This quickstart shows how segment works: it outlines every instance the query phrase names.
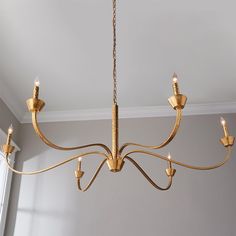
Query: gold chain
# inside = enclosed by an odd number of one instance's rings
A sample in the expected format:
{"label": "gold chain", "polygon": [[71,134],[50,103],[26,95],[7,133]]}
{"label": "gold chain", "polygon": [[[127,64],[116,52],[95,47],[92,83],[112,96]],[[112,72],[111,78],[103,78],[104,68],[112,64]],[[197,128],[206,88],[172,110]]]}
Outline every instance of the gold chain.
{"label": "gold chain", "polygon": [[117,62],[116,57],[116,0],[112,0],[113,2],[113,17],[112,21],[113,27],[113,103],[116,104],[117,104],[117,79],[116,62]]}

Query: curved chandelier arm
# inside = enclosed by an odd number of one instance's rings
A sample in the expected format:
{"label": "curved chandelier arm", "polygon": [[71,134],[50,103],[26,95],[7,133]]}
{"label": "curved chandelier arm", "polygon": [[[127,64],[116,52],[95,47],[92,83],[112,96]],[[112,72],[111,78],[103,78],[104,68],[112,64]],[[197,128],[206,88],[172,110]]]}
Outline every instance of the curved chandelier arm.
{"label": "curved chandelier arm", "polygon": [[88,153],[84,153],[79,155],[73,156],[64,161],[58,163],[47,168],[42,169],[40,170],[28,172],[19,171],[13,168],[10,164],[8,160],[8,156],[7,156],[3,159],[5,160],[8,167],[11,171],[17,174],[22,175],[34,175],[38,174],[43,173],[56,168],[74,160],[80,157],[84,157],[90,155],[99,155],[104,157],[107,158],[107,155],[103,153],[99,152],[90,152]]}
{"label": "curved chandelier arm", "polygon": [[151,146],[145,145],[134,143],[126,143],[122,145],[119,151],[120,155],[126,147],[131,146],[136,146],[151,149],[158,149],[162,148],[170,143],[176,135],[178,130],[179,129],[182,117],[182,109],[178,109],[177,107],[176,111],[177,111],[175,124],[174,127],[171,132],[169,136],[163,143],[158,146]]}
{"label": "curved chandelier arm", "polygon": [[104,159],[100,164],[96,171],[94,175],[88,184],[84,189],[81,187],[80,178],[78,178],[77,182],[78,188],[80,191],[85,192],[90,188],[95,180],[99,173],[106,161],[106,159]]}
{"label": "curved chandelier arm", "polygon": [[90,147],[97,146],[101,147],[106,150],[106,151],[109,155],[113,155],[112,154],[110,150],[106,145],[98,143],[85,145],[81,146],[73,147],[62,147],[57,145],[53,143],[45,137],[45,136],[42,132],[39,126],[37,118],[37,112],[35,111],[33,112],[32,113],[32,122],[34,129],[36,133],[44,143],[52,148],[59,150],[68,151],[72,150],[76,150]]}
{"label": "curved chandelier arm", "polygon": [[166,157],[155,153],[149,152],[142,150],[138,150],[132,151],[126,154],[123,159],[127,158],[128,155],[138,153],[149,155],[166,161],[169,162],[174,163],[177,165],[187,168],[197,170],[210,170],[218,168],[222,166],[230,159],[232,152],[232,147],[227,147],[227,153],[224,160],[214,165],[208,166],[199,166],[189,165],[172,159],[170,160]]}
{"label": "curved chandelier arm", "polygon": [[157,185],[147,174],[139,165],[138,163],[131,158],[127,156],[126,155],[125,159],[129,160],[141,173],[147,180],[151,185],[157,189],[162,191],[166,191],[166,190],[170,189],[170,188],[172,184],[172,176],[168,177],[169,179],[169,180],[168,184],[166,188],[163,188]]}

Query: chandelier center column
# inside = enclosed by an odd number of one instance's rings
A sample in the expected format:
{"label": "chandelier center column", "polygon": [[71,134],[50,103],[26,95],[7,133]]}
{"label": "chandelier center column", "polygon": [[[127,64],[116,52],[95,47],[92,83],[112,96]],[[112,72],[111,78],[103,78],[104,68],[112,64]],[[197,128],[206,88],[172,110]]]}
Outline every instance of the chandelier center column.
{"label": "chandelier center column", "polygon": [[113,12],[112,17],[113,39],[113,97],[112,116],[112,158],[114,159],[118,159],[119,149],[119,141],[118,122],[119,116],[118,112],[117,97],[117,65],[116,54],[117,56],[116,49],[117,44],[116,35],[116,0],[112,0],[112,8]]}
{"label": "chandelier center column", "polygon": [[118,121],[119,117],[118,106],[117,104],[113,104],[112,109],[112,153],[113,159],[117,159],[118,158],[119,150],[119,126]]}

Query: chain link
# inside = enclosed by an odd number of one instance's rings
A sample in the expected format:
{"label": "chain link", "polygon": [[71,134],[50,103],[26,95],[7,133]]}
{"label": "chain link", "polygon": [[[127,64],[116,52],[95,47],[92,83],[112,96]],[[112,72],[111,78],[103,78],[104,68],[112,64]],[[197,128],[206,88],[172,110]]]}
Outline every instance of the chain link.
{"label": "chain link", "polygon": [[113,17],[112,21],[113,29],[113,103],[116,104],[117,104],[117,72],[116,67],[117,62],[116,47],[117,46],[116,39],[116,0],[112,0],[113,6]]}

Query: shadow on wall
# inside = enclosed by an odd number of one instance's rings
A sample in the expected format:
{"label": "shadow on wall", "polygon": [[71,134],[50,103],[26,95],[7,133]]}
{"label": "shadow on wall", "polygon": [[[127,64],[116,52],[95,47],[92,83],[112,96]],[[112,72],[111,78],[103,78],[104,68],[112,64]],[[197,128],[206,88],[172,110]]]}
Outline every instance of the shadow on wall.
{"label": "shadow on wall", "polygon": [[[97,183],[98,186],[85,195],[79,195],[80,200],[84,201],[84,205],[78,205],[78,195],[74,194],[75,185],[71,186],[71,177],[73,174],[74,163],[68,168],[63,168],[56,173],[40,176],[39,183],[34,177],[24,178],[20,176],[14,176],[10,206],[9,211],[7,231],[6,236],[14,236],[14,228],[18,217],[24,217],[35,222],[43,221],[42,225],[46,225],[47,218],[51,223],[53,228],[58,227],[63,214],[62,208],[68,214],[68,219],[72,216],[70,210],[77,209],[82,212],[91,212],[91,222],[96,221],[99,217],[110,216],[111,213],[107,206],[106,198],[101,196],[103,207],[97,207],[95,204],[100,193],[103,187],[107,189],[107,186],[102,186]],[[163,153],[167,154],[169,149],[173,151],[175,159],[194,164],[211,164],[222,159],[221,155],[224,151],[218,142],[218,138],[222,137],[222,130],[218,121],[219,115],[214,116],[203,116],[185,117],[181,130],[176,139]],[[66,145],[73,143],[82,144],[90,143],[91,140],[95,142],[110,143],[110,130],[111,126],[110,121],[88,121],[86,122],[68,122],[60,123],[42,124],[43,130],[49,133],[49,139],[53,134],[56,143]],[[55,151],[50,149],[40,141],[34,132],[31,124],[24,124],[21,130],[21,141],[20,145],[22,150],[17,157],[17,168],[22,170],[23,166],[28,169],[32,168],[36,169],[52,162],[54,163],[64,158],[70,153]],[[165,136],[171,128],[171,123],[175,118],[165,118],[157,119],[144,119],[121,120],[121,139],[146,143],[157,143],[161,142],[163,138],[160,134]],[[201,174],[193,172],[186,178],[188,171],[178,171],[176,185],[175,192],[172,191],[170,195],[158,195],[158,199],[174,196],[176,202],[179,199],[185,199],[183,195],[188,191],[191,193],[188,204],[189,208],[188,211],[192,210],[196,211],[197,217],[206,212],[204,208],[198,208],[193,205],[193,198],[201,198],[197,193],[203,191],[208,194],[203,198],[212,197],[207,188],[209,188],[210,180],[204,178],[208,173],[205,172]],[[124,206],[132,210],[127,213],[127,217],[132,215],[134,209],[138,211],[137,207],[145,196],[144,191],[141,194],[139,189],[146,190],[146,181],[141,177],[132,183],[132,190],[130,191],[130,182],[126,181],[122,182],[122,187],[127,189],[126,195],[132,196],[132,192],[140,195],[134,197],[135,203],[131,198],[124,202]],[[155,212],[153,219],[156,217],[156,212],[165,215],[166,209],[159,204],[154,205],[149,208],[149,203],[156,201],[156,194],[147,194],[147,197],[152,199],[147,201],[145,210],[141,206],[140,211],[151,211]],[[146,167],[158,175],[157,170],[161,172],[166,167],[160,167],[159,164],[147,158],[143,164],[149,163]],[[21,194],[21,185],[24,185],[24,194],[31,192],[37,195],[31,197],[31,206],[21,204],[22,199],[25,201]],[[113,188],[113,179],[106,178],[109,183],[109,189],[107,192],[107,197],[114,198],[114,193],[118,194],[118,199],[122,201],[123,195],[116,192]],[[197,175],[204,184],[199,191],[195,182],[196,191],[189,186],[194,182],[198,181],[192,177]],[[224,117],[228,120],[232,134],[236,133],[235,126],[233,126],[235,115],[229,115]],[[135,170],[128,168],[119,176],[119,181],[122,181],[122,175],[127,175],[126,178],[132,179]],[[213,176],[221,178],[223,174],[229,175],[233,172],[228,172],[216,171]],[[51,208],[47,208],[49,203],[54,204],[55,195],[59,204]],[[78,227],[75,220],[71,220],[75,233]],[[64,205],[64,194],[70,194],[66,197],[69,205]],[[58,183],[67,188],[67,190],[54,186]],[[182,201],[172,207],[177,209],[181,207]],[[84,224],[90,224],[90,219],[85,217]],[[53,216],[58,213],[56,217],[57,222],[53,222]],[[217,185],[214,192],[220,191]],[[67,228],[70,223],[66,222],[64,226]],[[106,171],[100,178],[106,177]],[[167,204],[172,204],[171,199],[168,200]],[[226,210],[221,209],[222,212],[226,215]],[[76,219],[78,211],[74,215],[74,219]],[[30,185],[25,181],[32,181]],[[29,191],[27,186],[32,186]],[[226,168],[232,168],[229,164]],[[37,201],[37,207],[33,201]],[[176,222],[180,219],[176,216]],[[51,196],[48,195],[52,189]],[[177,210],[173,212],[178,215]],[[124,210],[121,205],[120,210]],[[191,220],[186,217],[186,221]],[[203,201],[207,203],[208,199]],[[150,218],[150,221],[156,226]],[[163,204],[167,203],[163,200]]]}
{"label": "shadow on wall", "polygon": [[[64,152],[52,149],[42,142],[40,138],[36,134],[31,124],[26,124],[21,126],[20,135],[20,142],[21,152],[16,154],[16,161],[15,168],[20,171],[24,170],[27,171],[37,170],[66,159],[67,158],[75,154],[81,153],[85,151],[91,151],[100,150],[100,148],[96,149],[96,147],[81,150]],[[74,142],[76,146],[91,143],[91,138],[95,142],[110,143],[110,122],[98,121],[96,127],[96,134],[94,131],[91,127],[91,122],[66,122],[52,123],[48,124],[44,123],[42,129],[45,134],[49,133],[48,138],[54,140],[56,144],[63,146],[69,146]],[[6,235],[10,236],[14,236],[14,232],[16,224],[16,219],[24,214],[18,207],[19,205],[19,200],[21,192],[22,176],[13,174],[13,177],[11,191],[11,195],[7,219]],[[36,160],[37,166],[25,169],[24,165],[32,159]],[[34,209],[28,208],[28,217],[32,217],[36,211]],[[54,138],[49,137],[54,135]],[[103,140],[97,140],[101,138]],[[32,176],[28,177],[32,179]],[[95,137],[97,134],[98,138]],[[87,135],[80,135],[85,134]]]}

